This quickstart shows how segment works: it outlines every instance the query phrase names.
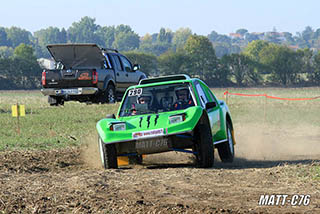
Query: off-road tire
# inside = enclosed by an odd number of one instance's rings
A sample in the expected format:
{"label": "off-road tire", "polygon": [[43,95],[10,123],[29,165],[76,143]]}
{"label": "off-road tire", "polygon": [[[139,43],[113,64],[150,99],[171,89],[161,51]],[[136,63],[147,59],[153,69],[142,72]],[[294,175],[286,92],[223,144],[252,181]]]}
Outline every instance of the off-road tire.
{"label": "off-road tire", "polygon": [[117,157],[117,153],[115,144],[107,144],[103,143],[102,139],[99,137],[98,143],[99,145],[100,154],[103,168],[106,169],[114,169],[118,168]]}
{"label": "off-road tire", "polygon": [[211,131],[208,125],[200,124],[197,129],[196,138],[195,148],[196,156],[196,165],[201,168],[209,168],[213,166],[214,162],[214,144],[213,144]]}
{"label": "off-road tire", "polygon": [[231,125],[227,122],[226,132],[227,136],[227,142],[222,143],[217,145],[218,153],[220,158],[222,162],[229,163],[233,162],[234,156],[234,146],[233,142]]}

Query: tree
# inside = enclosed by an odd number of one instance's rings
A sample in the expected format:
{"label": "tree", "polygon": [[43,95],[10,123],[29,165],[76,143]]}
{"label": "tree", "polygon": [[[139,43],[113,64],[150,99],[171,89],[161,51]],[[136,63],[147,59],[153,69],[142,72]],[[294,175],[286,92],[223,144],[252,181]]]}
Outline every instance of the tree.
{"label": "tree", "polygon": [[13,50],[14,52],[13,48],[5,46],[0,46],[0,58],[8,58],[12,56],[13,54]]}
{"label": "tree", "polygon": [[299,82],[298,74],[301,70],[303,64],[301,58],[298,53],[293,51],[287,47],[274,44],[270,44],[262,49],[259,55],[262,63],[266,65],[271,71],[271,75],[270,79],[275,82],[279,83],[284,86],[285,86]]}
{"label": "tree", "polygon": [[[50,27],[48,28],[39,30],[34,33],[34,37],[36,38],[37,42],[37,43],[40,47],[40,54],[42,55],[40,56],[48,57],[50,56],[46,48],[47,44],[65,43],[67,42],[67,34],[65,29],[63,28],[60,32],[60,29],[56,27]],[[35,51],[38,52],[39,52],[39,51]]]}
{"label": "tree", "polygon": [[221,60],[222,63],[226,65],[229,70],[230,73],[234,78],[238,86],[252,85],[252,84],[256,85],[257,83],[258,85],[261,80],[261,76],[256,72],[255,67],[255,62],[253,61],[247,56],[243,54],[233,54],[229,55],[225,55]]}
{"label": "tree", "polygon": [[140,43],[139,37],[138,35],[132,32],[127,32],[129,33],[123,32],[119,32],[115,37],[115,39],[112,45],[112,46],[120,51],[127,51],[134,50],[139,48],[139,41]]}
{"label": "tree", "polygon": [[310,81],[319,85],[320,83],[320,52],[318,52],[315,56],[313,62],[314,66],[314,70],[313,72],[309,74],[309,79],[312,80]]}
{"label": "tree", "polygon": [[202,79],[207,81],[208,85],[210,82],[214,82],[216,79],[215,73],[217,69],[217,58],[215,54],[215,51],[212,45],[212,44],[207,37],[203,36],[192,35],[188,39],[184,47],[184,49],[187,55],[190,59],[193,71],[191,73],[194,75],[198,76]]}
{"label": "tree", "polygon": [[177,52],[169,51],[158,57],[159,65],[159,71],[160,75],[168,75],[181,74],[185,74],[192,75],[190,67],[191,61],[184,51],[179,51]]}
{"label": "tree", "polygon": [[262,49],[268,46],[269,44],[268,42],[261,40],[256,40],[258,41],[253,41],[249,43],[247,47],[245,49],[243,53],[249,57],[253,60],[257,62],[260,62],[260,58],[259,55]]}
{"label": "tree", "polygon": [[248,34],[248,30],[246,29],[240,28],[242,29],[238,29],[236,32],[236,33],[241,35],[244,36],[247,32]]}
{"label": "tree", "polygon": [[120,33],[134,33],[134,32],[130,26],[128,25],[120,24],[122,25],[118,25],[115,29],[115,33],[116,35]]}
{"label": "tree", "polygon": [[256,41],[254,40],[259,40],[259,36],[258,36],[254,34],[247,33],[246,35],[245,33],[245,40],[249,42]]}
{"label": "tree", "polygon": [[301,70],[299,73],[302,73],[309,74],[313,73],[313,60],[314,54],[312,50],[307,48],[303,49],[301,49],[297,50],[297,54],[298,56],[301,60],[302,65]]}
{"label": "tree", "polygon": [[15,48],[16,47],[22,43],[26,44],[31,45],[31,41],[30,38],[32,38],[32,34],[30,32],[17,27],[13,27],[6,29],[7,37],[11,45],[11,47]]}
{"label": "tree", "polygon": [[208,38],[211,42],[215,42],[219,36],[219,34],[215,31],[213,31],[207,36]]}
{"label": "tree", "polygon": [[149,76],[150,75],[154,76],[156,75],[158,70],[157,67],[157,60],[156,56],[151,54],[138,52],[134,51],[129,51],[131,52],[125,52],[124,55],[128,57],[132,63],[137,64],[138,64],[142,67],[141,68],[140,70]]}
{"label": "tree", "polygon": [[295,44],[295,42],[294,38],[293,38],[291,33],[287,32],[283,32],[283,36],[284,36],[288,44],[293,44],[291,45]]}
{"label": "tree", "polygon": [[13,57],[5,58],[0,58],[0,89],[31,89],[38,88],[40,85],[41,69],[36,60],[33,49],[30,45],[21,44],[15,48]]}
{"label": "tree", "polygon": [[8,40],[7,35],[5,28],[1,27],[0,28],[0,46],[10,46],[10,44]]}
{"label": "tree", "polygon": [[14,49],[14,54],[12,55],[16,58],[18,58],[30,61],[36,61],[36,58],[34,54],[34,50],[33,50],[32,46],[24,44],[23,42],[22,44],[21,44],[17,47]]}
{"label": "tree", "polygon": [[182,49],[184,46],[187,40],[192,34],[192,33],[191,29],[187,28],[179,28],[174,34],[173,38],[172,39],[172,44],[174,47],[174,49]]}
{"label": "tree", "polygon": [[34,33],[34,37],[37,38],[38,44],[41,46],[45,46],[49,44],[60,43],[66,43],[67,41],[67,37],[66,32],[64,28],[60,31],[60,29],[56,27],[50,27],[46,29],[42,29]]}
{"label": "tree", "polygon": [[95,24],[95,19],[87,16],[85,16],[78,22],[76,22],[72,23],[72,26],[68,28],[67,32],[69,41],[73,43],[96,43],[99,41],[99,37],[96,33],[96,31],[101,27]]}
{"label": "tree", "polygon": [[307,26],[303,32],[302,30],[301,36],[304,41],[308,42],[314,38],[314,30],[309,26]]}
{"label": "tree", "polygon": [[239,46],[235,44],[234,45],[232,44],[219,42],[215,42],[214,41],[213,46],[215,50],[216,56],[219,58],[224,57],[222,56],[234,53],[240,53],[241,51],[240,47]]}
{"label": "tree", "polygon": [[161,28],[157,38],[157,41],[160,43],[171,43],[173,36],[173,34],[170,29]]}
{"label": "tree", "polygon": [[100,40],[96,43],[99,45],[107,48],[111,48],[113,43],[115,39],[115,27],[113,26],[107,27],[109,26],[105,26],[100,28],[99,28],[96,33],[99,39]]}

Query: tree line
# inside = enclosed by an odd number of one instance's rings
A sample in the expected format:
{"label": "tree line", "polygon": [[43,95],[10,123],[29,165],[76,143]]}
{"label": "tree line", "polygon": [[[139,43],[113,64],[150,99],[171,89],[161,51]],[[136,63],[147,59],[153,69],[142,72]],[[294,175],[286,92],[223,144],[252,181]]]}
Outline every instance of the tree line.
{"label": "tree line", "polygon": [[[201,78],[213,87],[238,86],[242,87],[253,86],[299,86],[320,85],[320,55],[316,50],[319,39],[320,31],[313,31],[309,26],[301,33],[294,37],[290,34],[271,33],[262,38],[261,35],[251,34],[245,29],[238,29],[235,34],[236,38],[232,38],[225,35],[220,35],[213,31],[207,36],[193,34],[190,28],[181,28],[174,32],[168,29],[161,28],[159,33],[145,35],[141,37],[127,25],[111,26],[100,26],[95,23],[95,19],[88,17],[84,17],[78,22],[74,22],[68,29],[51,27],[37,31],[33,34],[17,27],[5,28],[0,28],[0,89],[23,89],[40,88],[41,69],[37,63],[36,59],[42,57],[48,58],[49,54],[45,45],[57,43],[95,43],[102,47],[116,48],[129,58],[135,63],[141,64],[141,70],[151,76],[166,75],[182,73]],[[300,48],[291,48],[295,43],[299,43]],[[279,35],[286,36],[286,40],[280,39]]]}

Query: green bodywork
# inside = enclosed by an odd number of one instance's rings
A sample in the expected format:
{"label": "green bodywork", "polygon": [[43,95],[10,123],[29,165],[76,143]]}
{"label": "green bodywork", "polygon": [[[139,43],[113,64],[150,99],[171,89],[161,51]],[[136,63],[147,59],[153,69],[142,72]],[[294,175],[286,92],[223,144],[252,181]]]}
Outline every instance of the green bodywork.
{"label": "green bodywork", "polygon": [[[104,143],[109,144],[123,142],[129,142],[127,143],[137,140],[133,138],[133,133],[154,130],[163,129],[163,137],[181,134],[182,133],[192,133],[198,123],[207,123],[211,127],[213,139],[214,142],[219,142],[227,139],[226,130],[226,124],[227,120],[232,125],[231,116],[228,107],[224,102],[217,99],[209,88],[200,80],[196,78],[191,79],[170,81],[164,81],[153,83],[136,85],[128,88],[123,98],[118,112],[115,119],[111,118],[106,118],[99,121],[96,126],[99,135]],[[129,91],[133,89],[163,85],[177,84],[178,83],[188,83],[190,84],[195,102],[195,106],[190,107],[186,109],[149,114],[130,116],[120,116],[120,110]],[[216,106],[210,109],[206,109],[201,103],[200,96],[198,92],[199,84],[204,89],[203,91],[207,97],[210,97],[211,101],[215,102]],[[183,113],[185,116],[185,120],[179,123],[170,124],[169,117],[174,115],[178,115]],[[122,131],[113,131],[109,129],[112,124],[125,122],[126,129]]]}

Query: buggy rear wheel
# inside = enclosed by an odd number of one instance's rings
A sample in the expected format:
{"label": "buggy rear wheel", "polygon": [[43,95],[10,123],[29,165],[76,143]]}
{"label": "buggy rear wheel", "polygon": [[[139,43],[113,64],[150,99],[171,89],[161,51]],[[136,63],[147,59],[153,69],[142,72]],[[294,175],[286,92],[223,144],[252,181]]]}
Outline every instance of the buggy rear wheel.
{"label": "buggy rear wheel", "polygon": [[226,129],[227,137],[227,142],[222,143],[217,145],[218,153],[220,158],[222,162],[230,163],[233,162],[235,152],[234,151],[234,146],[232,132],[231,126],[228,122],[227,124],[227,131]]}

